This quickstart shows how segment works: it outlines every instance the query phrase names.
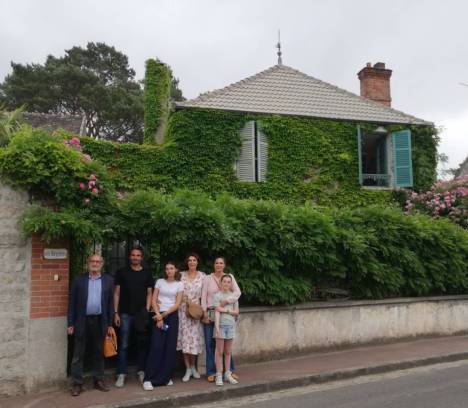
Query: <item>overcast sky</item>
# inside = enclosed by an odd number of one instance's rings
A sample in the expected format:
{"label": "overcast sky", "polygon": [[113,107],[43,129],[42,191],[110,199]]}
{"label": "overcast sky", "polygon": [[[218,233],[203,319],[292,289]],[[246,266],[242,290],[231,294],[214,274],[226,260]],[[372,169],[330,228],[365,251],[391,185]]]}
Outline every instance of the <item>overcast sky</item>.
{"label": "overcast sky", "polygon": [[144,77],[144,60],[156,56],[171,66],[186,97],[192,98],[203,92],[222,87],[275,65],[277,32],[280,27],[284,64],[358,94],[359,84],[356,74],[368,62],[384,62],[393,72],[391,83],[393,107],[443,126],[439,151],[448,154],[450,167],[456,167],[468,154],[468,88],[459,84],[468,81],[468,2],[461,0],[394,0],[390,1],[362,0],[103,0],[96,1],[81,0],[0,0],[0,81],[11,71],[10,61],[25,63],[43,63],[48,54],[59,56],[74,45],[85,46],[88,41],[104,42],[129,55],[130,65],[136,70],[138,79]]}

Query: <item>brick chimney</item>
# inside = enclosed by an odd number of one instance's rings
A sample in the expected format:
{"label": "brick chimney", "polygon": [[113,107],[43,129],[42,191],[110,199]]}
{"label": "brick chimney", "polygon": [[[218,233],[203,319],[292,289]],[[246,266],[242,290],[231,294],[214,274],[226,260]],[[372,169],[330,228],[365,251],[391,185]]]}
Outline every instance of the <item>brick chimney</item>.
{"label": "brick chimney", "polygon": [[389,107],[391,106],[390,79],[392,72],[393,71],[385,68],[385,63],[379,62],[372,66],[371,63],[367,63],[365,67],[357,74],[360,81],[360,92],[361,96],[382,104]]}

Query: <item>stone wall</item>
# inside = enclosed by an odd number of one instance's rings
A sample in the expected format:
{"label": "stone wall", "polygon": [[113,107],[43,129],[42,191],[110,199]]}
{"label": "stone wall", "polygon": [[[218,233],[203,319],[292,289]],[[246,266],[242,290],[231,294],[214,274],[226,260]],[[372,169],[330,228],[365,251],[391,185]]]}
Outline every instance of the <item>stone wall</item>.
{"label": "stone wall", "polygon": [[241,308],[241,315],[238,325],[238,336],[234,345],[234,353],[240,361],[270,359],[284,355],[322,349],[344,347],[379,342],[395,341],[412,337],[461,334],[468,332],[468,296],[393,299],[380,301],[359,301],[317,302],[289,307],[263,307]]}
{"label": "stone wall", "polygon": [[28,198],[26,193],[18,192],[0,184],[0,379],[0,395],[9,395],[26,391],[26,385],[24,378],[27,367],[27,356],[29,324],[31,260],[31,245],[30,241],[21,236],[17,226],[18,220],[27,204]]}
{"label": "stone wall", "polygon": [[81,135],[84,134],[84,117],[77,115],[65,115],[51,114],[28,112],[24,112],[22,115],[22,119],[31,125],[32,127],[45,129],[46,130],[52,132],[58,129],[63,129],[68,132]]}
{"label": "stone wall", "polygon": [[66,316],[68,297],[69,259],[44,259],[44,249],[49,248],[69,249],[66,242],[56,242],[44,243],[36,236],[26,240],[21,234],[17,224],[28,202],[27,193],[17,191],[0,184],[0,395],[13,395],[56,386],[66,380],[66,357],[67,353]]}

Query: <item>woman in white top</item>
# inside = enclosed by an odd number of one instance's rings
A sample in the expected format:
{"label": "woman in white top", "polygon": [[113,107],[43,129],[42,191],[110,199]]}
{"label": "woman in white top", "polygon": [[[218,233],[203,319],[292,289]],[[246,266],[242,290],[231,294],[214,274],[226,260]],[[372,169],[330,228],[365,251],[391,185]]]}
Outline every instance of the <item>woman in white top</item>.
{"label": "woman in white top", "polygon": [[152,300],[152,307],[155,312],[153,329],[150,348],[145,368],[145,376],[143,387],[146,390],[152,390],[153,386],[162,385],[172,385],[172,377],[176,363],[176,348],[177,342],[179,321],[177,312],[182,300],[183,294],[183,285],[180,281],[180,274],[177,268],[173,262],[167,262],[165,266],[165,279],[158,279],[155,285]]}

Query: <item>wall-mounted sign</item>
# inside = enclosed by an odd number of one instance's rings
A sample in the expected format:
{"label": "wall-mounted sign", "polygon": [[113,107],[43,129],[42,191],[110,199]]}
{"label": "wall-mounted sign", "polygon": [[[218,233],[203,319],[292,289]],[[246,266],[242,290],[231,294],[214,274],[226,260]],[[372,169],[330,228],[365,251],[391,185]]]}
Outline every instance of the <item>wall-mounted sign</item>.
{"label": "wall-mounted sign", "polygon": [[68,255],[68,253],[67,249],[55,248],[45,248],[43,254],[43,258],[46,259],[56,259],[54,260],[63,259],[67,259]]}

